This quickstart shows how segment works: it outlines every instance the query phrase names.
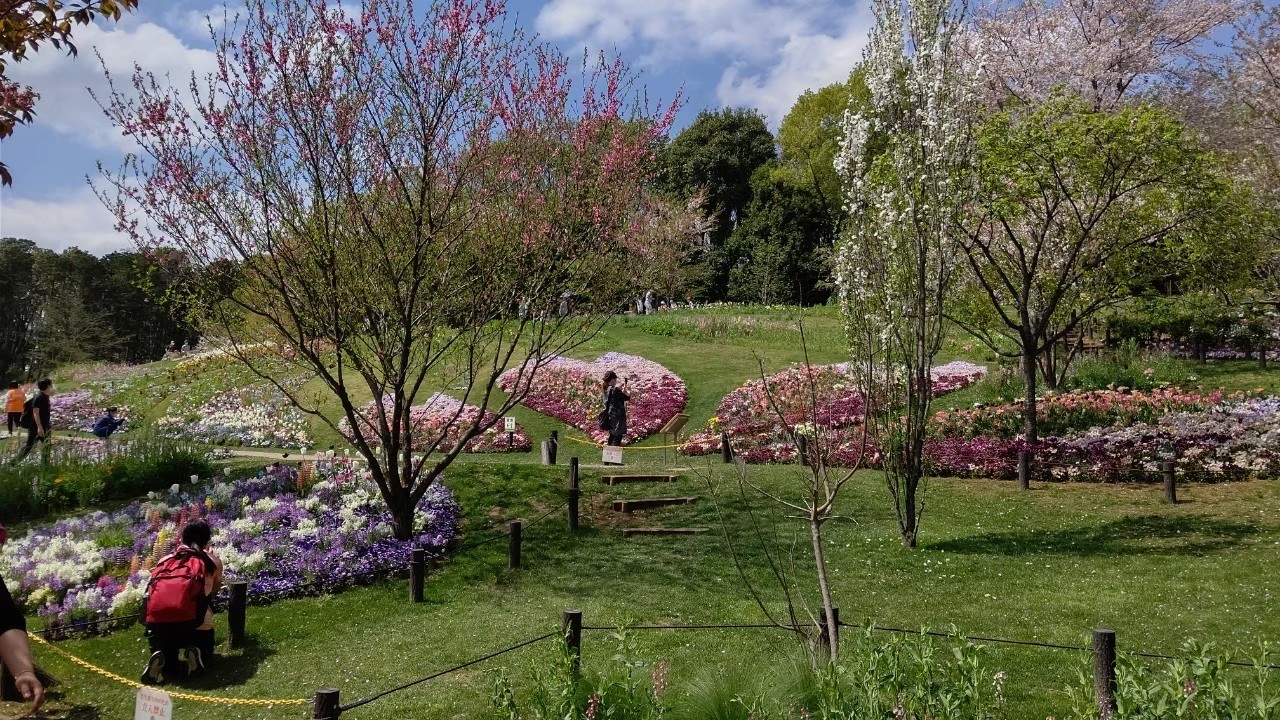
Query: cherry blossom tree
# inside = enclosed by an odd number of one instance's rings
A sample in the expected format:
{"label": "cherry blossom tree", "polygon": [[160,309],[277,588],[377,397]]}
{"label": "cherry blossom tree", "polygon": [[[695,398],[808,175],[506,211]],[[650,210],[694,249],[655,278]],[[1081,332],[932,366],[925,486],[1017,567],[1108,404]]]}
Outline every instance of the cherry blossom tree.
{"label": "cherry blossom tree", "polygon": [[[227,335],[236,356],[303,410],[334,428],[344,419],[394,519],[396,537],[412,536],[418,503],[466,444],[519,402],[531,376],[552,357],[584,342],[634,289],[638,213],[652,155],[676,110],[652,111],[637,99],[622,61],[586,63],[579,79],[564,56],[520,34],[500,0],[437,0],[422,7],[409,0],[366,0],[356,8],[324,0],[250,0],[244,13],[215,34],[218,70],[179,89],[143,69],[101,102],[109,118],[141,147],[118,171],[104,171],[96,188],[124,231],[145,249],[176,246],[204,276],[191,301],[209,331]],[[456,413],[435,437],[415,437],[409,410],[418,398],[460,386],[459,407],[479,406],[484,412]],[[270,369],[289,361],[332,395],[306,394]],[[510,395],[497,390],[498,376],[517,367],[522,379]],[[268,364],[251,346],[266,339],[281,350]],[[572,297],[572,314],[556,312],[566,294]]]}
{"label": "cherry blossom tree", "polygon": [[1043,100],[1057,87],[1080,97],[1094,110],[1111,108],[1153,86],[1193,67],[1204,55],[1210,33],[1238,16],[1241,4],[1235,0],[1013,0],[1009,3],[994,2],[977,24],[977,31],[968,44],[971,59],[981,63],[985,101],[998,106],[1010,98],[1030,103]]}
{"label": "cherry blossom tree", "polygon": [[846,181],[849,232],[837,249],[835,278],[852,353],[851,370],[865,400],[873,445],[881,449],[885,478],[897,512],[903,544],[916,547],[921,509],[920,485],[924,477],[924,442],[932,395],[930,369],[943,341],[946,326],[943,310],[961,261],[958,230],[968,195],[974,93],[970,66],[959,59],[967,9],[948,0],[874,0],[876,22],[863,63],[870,100],[868,109],[846,117],[843,140],[836,162]]}

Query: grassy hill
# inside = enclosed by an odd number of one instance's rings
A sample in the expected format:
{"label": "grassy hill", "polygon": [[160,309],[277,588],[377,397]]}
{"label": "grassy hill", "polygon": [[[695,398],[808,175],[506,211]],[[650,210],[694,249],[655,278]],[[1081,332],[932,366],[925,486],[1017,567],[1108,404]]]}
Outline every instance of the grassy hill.
{"label": "grassy hill", "polygon": [[[920,549],[902,549],[891,504],[878,473],[862,472],[844,495],[827,537],[833,589],[845,620],[909,628],[958,629],[969,634],[1082,646],[1095,626],[1114,628],[1122,650],[1176,654],[1189,637],[1247,656],[1280,625],[1274,568],[1280,563],[1280,485],[1262,481],[1183,487],[1179,506],[1165,505],[1155,486],[1048,483],[1023,494],[1013,484],[989,480],[932,480],[927,490]],[[572,536],[560,511],[525,529],[524,569],[507,571],[504,539],[459,552],[428,578],[426,603],[411,604],[402,578],[330,596],[249,608],[250,645],[229,655],[191,691],[230,697],[303,698],[322,687],[340,688],[345,703],[550,631],[566,608],[582,609],[588,626],[762,622],[763,617],[734,563],[735,554],[773,608],[781,603],[731,469],[714,458],[664,458],[662,452],[628,451],[628,464],[656,468],[683,467],[680,483],[660,494],[700,496],[693,505],[630,518],[611,511],[611,500],[653,493],[652,487],[604,487],[598,466],[583,470],[584,528]],[[581,350],[585,358],[612,351],[640,354],[677,372],[689,385],[691,428],[705,424],[724,395],[753,377],[804,359],[798,335],[786,310],[722,310],[617,320]],[[535,519],[565,500],[565,469],[541,467],[532,453],[512,456],[463,456],[446,477],[466,512],[464,546],[490,537],[511,518]],[[643,656],[668,659],[676,698],[718,675],[722,687],[749,685],[799,655],[795,640],[777,630],[638,632]],[[552,651],[545,642],[344,713],[343,718],[475,718],[488,716],[494,668],[506,668],[521,688]],[[990,644],[983,652],[987,666],[1007,672],[1008,717],[1063,716],[1064,689],[1088,659],[1082,652]],[[52,717],[127,718],[133,691],[37,648],[38,659],[63,680]],[[125,677],[136,676],[146,656],[137,629],[63,643],[59,646]],[[1280,370],[1260,371],[1245,361],[1198,366],[1173,360],[1171,369],[1204,384],[1239,388],[1280,387]],[[299,718],[310,716],[307,708],[218,705],[178,700],[178,718]],[[820,309],[805,319],[809,353],[814,363],[844,360],[838,316]],[[711,527],[706,535],[672,538],[623,538],[620,526],[643,525]],[[781,493],[795,490],[796,467],[752,466],[751,479]],[[589,632],[583,642],[587,669],[606,663],[615,648],[603,632]],[[772,511],[761,514],[764,527],[786,547],[805,527]],[[536,443],[560,424],[522,408],[515,413]],[[943,407],[993,399],[1001,388],[976,386],[939,400]],[[942,359],[994,360],[959,337]],[[599,461],[594,448],[563,444],[560,455],[580,455],[588,466]],[[160,392],[146,413],[155,418],[173,394]],[[804,588],[814,587],[803,559],[795,566]],[[0,718],[18,707],[0,704]]]}

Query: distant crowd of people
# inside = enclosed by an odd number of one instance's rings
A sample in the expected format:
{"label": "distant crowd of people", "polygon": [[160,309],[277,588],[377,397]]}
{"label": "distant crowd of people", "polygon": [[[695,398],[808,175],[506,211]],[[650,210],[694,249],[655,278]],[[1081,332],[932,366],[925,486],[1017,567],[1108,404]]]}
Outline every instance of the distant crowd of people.
{"label": "distant crowd of people", "polygon": [[689,308],[691,309],[696,307],[691,295],[687,297],[684,303],[674,298],[658,299],[653,291],[649,290],[636,299],[634,308],[629,308],[627,312],[633,312],[638,315],[647,315],[671,309]]}

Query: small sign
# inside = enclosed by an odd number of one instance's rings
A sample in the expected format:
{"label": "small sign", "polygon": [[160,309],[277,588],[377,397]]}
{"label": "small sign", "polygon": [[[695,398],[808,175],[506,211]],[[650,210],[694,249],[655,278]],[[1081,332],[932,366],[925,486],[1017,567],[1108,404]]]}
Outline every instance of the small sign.
{"label": "small sign", "polygon": [[516,429],[516,418],[509,416],[504,417],[504,428],[506,432],[514,432]]}
{"label": "small sign", "polygon": [[172,720],[172,713],[173,705],[171,697],[163,691],[147,687],[139,687],[137,694],[134,720]]}
{"label": "small sign", "polygon": [[603,462],[606,463],[622,464],[622,448],[619,446],[605,446],[603,449]]}

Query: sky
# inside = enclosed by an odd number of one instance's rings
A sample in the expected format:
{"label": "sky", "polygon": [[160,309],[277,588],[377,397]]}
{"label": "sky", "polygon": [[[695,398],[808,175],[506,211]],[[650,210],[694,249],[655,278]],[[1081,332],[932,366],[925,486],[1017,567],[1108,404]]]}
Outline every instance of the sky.
{"label": "sky", "polygon": [[[615,50],[637,72],[650,97],[669,99],[681,92],[684,102],[675,131],[687,124],[704,108],[751,107],[761,110],[774,130],[800,93],[844,79],[860,58],[872,21],[865,0],[508,0],[507,8],[520,24],[574,57],[586,49]],[[55,251],[74,246],[98,255],[129,248],[129,240],[113,230],[112,218],[90,188],[87,177],[98,177],[98,162],[114,170],[132,144],[111,129],[88,88],[102,93],[106,86],[103,67],[126,82],[134,63],[184,82],[193,71],[202,74],[215,66],[205,16],[222,17],[222,0],[141,0],[139,9],[118,23],[77,27],[74,36],[80,55],[73,59],[49,47],[20,64],[9,66],[14,80],[32,85],[41,96],[34,125],[22,126],[0,146],[0,154],[14,176],[14,186],[0,189],[0,237],[25,237]]]}

